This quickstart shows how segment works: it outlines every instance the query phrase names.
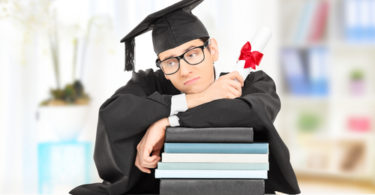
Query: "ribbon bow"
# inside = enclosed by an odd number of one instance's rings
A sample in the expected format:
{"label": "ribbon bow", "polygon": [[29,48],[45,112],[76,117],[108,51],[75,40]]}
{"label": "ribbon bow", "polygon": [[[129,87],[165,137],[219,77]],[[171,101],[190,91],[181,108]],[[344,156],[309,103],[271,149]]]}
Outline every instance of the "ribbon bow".
{"label": "ribbon bow", "polygon": [[244,68],[248,68],[250,67],[254,69],[255,70],[257,65],[259,65],[261,60],[263,56],[263,54],[257,51],[251,51],[251,44],[248,42],[246,42],[245,45],[243,45],[239,59],[240,60],[245,60],[245,64]]}

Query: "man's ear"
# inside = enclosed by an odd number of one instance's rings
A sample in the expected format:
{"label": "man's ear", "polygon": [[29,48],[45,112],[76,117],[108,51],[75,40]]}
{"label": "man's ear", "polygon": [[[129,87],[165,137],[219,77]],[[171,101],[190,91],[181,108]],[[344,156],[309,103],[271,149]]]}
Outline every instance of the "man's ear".
{"label": "man's ear", "polygon": [[213,61],[217,61],[219,57],[219,53],[218,46],[217,42],[215,38],[210,38],[210,43],[208,47],[209,47],[210,53],[213,59]]}

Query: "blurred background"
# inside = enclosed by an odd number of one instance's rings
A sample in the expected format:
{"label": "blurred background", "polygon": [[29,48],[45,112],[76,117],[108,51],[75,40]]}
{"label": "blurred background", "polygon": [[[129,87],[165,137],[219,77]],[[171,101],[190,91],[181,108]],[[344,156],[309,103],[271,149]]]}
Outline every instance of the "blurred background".
{"label": "blurred background", "polygon": [[[178,0],[18,0],[0,0],[0,194],[65,194],[75,186],[86,183],[101,182],[94,165],[92,156],[95,138],[98,110],[101,104],[129,80],[131,73],[124,71],[124,46],[119,40],[150,14],[174,3]],[[302,193],[375,193],[375,134],[374,130],[375,112],[375,0],[239,0],[235,1],[219,0],[206,0],[193,11],[202,21],[212,37],[217,38],[221,57],[215,65],[219,72],[232,70],[242,46],[247,40],[251,41],[257,30],[263,26],[270,27],[274,35],[264,51],[265,55],[259,67],[274,79],[282,103],[281,110],[275,122],[276,129],[289,148],[292,163],[298,178]],[[136,69],[156,68],[151,36],[149,32],[136,38]]]}

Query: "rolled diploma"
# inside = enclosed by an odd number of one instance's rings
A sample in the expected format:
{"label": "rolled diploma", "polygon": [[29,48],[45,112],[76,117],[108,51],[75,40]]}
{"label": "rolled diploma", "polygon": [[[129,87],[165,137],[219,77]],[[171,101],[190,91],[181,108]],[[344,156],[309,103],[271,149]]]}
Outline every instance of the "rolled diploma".
{"label": "rolled diploma", "polygon": [[[263,53],[263,50],[267,44],[271,37],[271,32],[269,28],[263,27],[257,32],[252,41],[250,41],[251,45],[251,50],[254,51],[258,51],[262,53]],[[239,60],[235,66],[235,70],[236,70],[239,72],[243,79],[246,79],[247,75],[250,73],[251,69],[250,67],[248,68],[244,68],[245,62],[245,60]]]}

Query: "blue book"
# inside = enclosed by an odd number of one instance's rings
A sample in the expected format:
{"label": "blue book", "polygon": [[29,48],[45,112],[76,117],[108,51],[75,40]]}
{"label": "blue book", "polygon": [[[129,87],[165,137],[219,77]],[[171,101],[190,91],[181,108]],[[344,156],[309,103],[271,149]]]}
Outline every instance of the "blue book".
{"label": "blue book", "polygon": [[268,143],[164,143],[164,152],[167,153],[215,153],[236,154],[268,154]]}
{"label": "blue book", "polygon": [[360,1],[358,0],[345,0],[344,3],[345,16],[345,20],[346,36],[348,41],[356,42],[360,41],[361,37],[362,30],[360,22],[360,16],[361,12],[360,7]]}
{"label": "blue book", "polygon": [[265,170],[162,170],[156,169],[155,172],[155,178],[242,178],[263,179],[267,179],[267,171]]}
{"label": "blue book", "polygon": [[269,163],[222,163],[214,162],[216,163],[200,162],[158,162],[158,164],[157,169],[164,170],[269,170]]}
{"label": "blue book", "polygon": [[369,41],[374,42],[375,40],[375,0],[371,0],[369,4],[370,14],[370,21],[369,34],[370,38],[369,36]]}
{"label": "blue book", "polygon": [[282,68],[287,82],[288,88],[291,93],[295,95],[308,95],[309,93],[309,86],[308,79],[305,73],[306,72],[305,68],[305,64],[303,61],[302,56],[299,50],[292,48],[286,48],[282,50],[282,54],[281,58],[282,62]]}
{"label": "blue book", "polygon": [[311,95],[324,96],[328,95],[328,64],[327,60],[328,52],[326,48],[324,47],[313,47],[308,50],[309,71],[310,91]]}

